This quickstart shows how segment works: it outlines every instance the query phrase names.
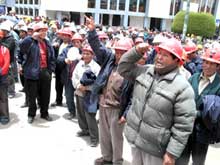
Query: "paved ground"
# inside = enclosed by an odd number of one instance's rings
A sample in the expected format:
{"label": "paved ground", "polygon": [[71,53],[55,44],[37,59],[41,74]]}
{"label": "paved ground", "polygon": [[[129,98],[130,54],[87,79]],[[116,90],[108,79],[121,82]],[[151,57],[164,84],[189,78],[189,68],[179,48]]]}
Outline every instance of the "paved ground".
{"label": "paved ground", "polygon": [[[24,94],[18,92],[17,97],[9,100],[11,122],[7,126],[0,125],[0,138],[1,142],[0,147],[0,164],[3,165],[69,165],[93,165],[94,159],[101,156],[99,146],[95,148],[91,148],[88,144],[89,144],[89,139],[76,137],[76,133],[79,129],[76,119],[72,121],[66,120],[67,108],[63,107],[50,108],[49,112],[54,119],[55,120],[51,122],[47,122],[39,118],[39,113],[36,117],[35,122],[31,125],[27,123],[27,108],[20,108],[24,101]],[[213,147],[210,147],[207,158],[207,165],[220,165],[220,144]],[[125,139],[124,152],[124,157],[125,161],[124,165],[130,165],[131,157],[130,148],[128,144]],[[53,89],[51,99],[52,103],[55,99],[55,93]],[[22,87],[18,84],[16,84],[16,90],[18,91]]]}

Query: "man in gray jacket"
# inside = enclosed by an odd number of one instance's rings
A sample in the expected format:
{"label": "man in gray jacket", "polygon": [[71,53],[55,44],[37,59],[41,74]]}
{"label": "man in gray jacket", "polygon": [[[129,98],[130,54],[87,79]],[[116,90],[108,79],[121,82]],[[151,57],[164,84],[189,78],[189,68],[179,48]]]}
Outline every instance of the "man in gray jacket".
{"label": "man in gray jacket", "polygon": [[149,46],[145,43],[142,43],[133,48],[121,57],[118,67],[118,71],[124,78],[129,79],[135,82],[133,91],[132,104],[127,115],[127,124],[124,131],[128,142],[132,144],[132,164],[135,165],[175,165],[175,159],[179,157],[184,149],[188,138],[192,130],[195,117],[196,108],[194,100],[194,93],[192,87],[182,75],[180,75],[178,67],[182,64],[182,58],[183,50],[181,45],[176,39],[167,39],[167,41],[159,45],[159,50],[155,60],[155,65],[150,65],[140,66],[135,63],[144,55]]}

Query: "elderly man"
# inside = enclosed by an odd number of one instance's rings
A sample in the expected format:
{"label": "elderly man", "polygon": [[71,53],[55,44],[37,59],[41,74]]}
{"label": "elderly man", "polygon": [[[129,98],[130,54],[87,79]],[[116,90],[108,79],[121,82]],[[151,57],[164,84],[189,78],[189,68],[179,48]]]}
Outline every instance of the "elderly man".
{"label": "elderly man", "polygon": [[[202,115],[203,117],[202,113],[205,109],[204,108],[205,102],[203,102],[203,98],[206,96],[211,95],[215,95],[220,96],[220,78],[218,74],[217,73],[217,68],[220,63],[220,49],[209,49],[200,57],[203,59],[202,68],[202,73],[195,73],[189,80],[194,90],[195,94],[195,98],[197,111],[197,115],[194,126],[193,132],[190,137],[187,144],[185,149],[181,156],[177,161],[177,165],[188,165],[190,156],[192,153],[192,157],[193,165],[204,165],[208,149],[209,143],[212,143],[212,134],[211,130],[209,130],[204,121]],[[210,104],[209,107],[211,106]]]}
{"label": "elderly man", "polygon": [[127,115],[127,124],[124,131],[128,141],[132,146],[133,165],[169,165],[175,165],[175,159],[179,157],[184,149],[189,136],[192,131],[195,115],[195,110],[194,93],[191,86],[184,77],[180,75],[178,65],[183,62],[181,57],[183,52],[181,44],[176,39],[167,39],[167,41],[159,45],[159,51],[155,60],[155,65],[148,65],[142,66],[135,64],[144,54],[148,49],[148,45],[144,43],[139,44],[121,57],[118,67],[118,71],[122,76],[135,82],[132,99],[132,103]]}

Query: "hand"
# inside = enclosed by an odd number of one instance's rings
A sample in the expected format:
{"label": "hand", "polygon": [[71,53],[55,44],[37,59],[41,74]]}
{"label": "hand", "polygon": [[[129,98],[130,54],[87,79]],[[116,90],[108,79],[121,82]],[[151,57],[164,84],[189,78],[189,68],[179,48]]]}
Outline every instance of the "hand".
{"label": "hand", "polygon": [[65,61],[66,64],[71,64],[72,62],[70,59],[66,58]]}
{"label": "hand", "polygon": [[78,89],[82,92],[84,92],[82,93],[86,92],[87,88],[87,86],[81,85],[80,85]]}
{"label": "hand", "polygon": [[137,53],[143,55],[149,50],[149,44],[147,43],[141,43],[137,45],[136,48]]}
{"label": "hand", "polygon": [[89,16],[91,17],[87,17],[86,15],[84,16],[86,20],[86,25],[89,30],[92,31],[95,29],[95,23],[93,17]]}
{"label": "hand", "polygon": [[175,159],[174,158],[170,153],[166,152],[163,158],[163,165],[175,165]]}
{"label": "hand", "polygon": [[119,119],[118,123],[121,124],[125,123],[126,122],[126,118],[123,116]]}

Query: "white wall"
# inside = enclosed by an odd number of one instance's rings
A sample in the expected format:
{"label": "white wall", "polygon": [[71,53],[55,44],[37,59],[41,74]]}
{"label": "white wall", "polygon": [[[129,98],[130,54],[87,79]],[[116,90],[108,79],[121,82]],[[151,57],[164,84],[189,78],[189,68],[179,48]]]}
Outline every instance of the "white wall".
{"label": "white wall", "polygon": [[[195,12],[199,12],[198,11],[199,4],[195,3],[190,3],[190,7],[189,11]],[[186,10],[187,4],[187,2],[183,2],[183,10]]]}
{"label": "white wall", "polygon": [[41,0],[41,8],[43,8],[45,10],[51,10],[68,11],[85,12],[87,11],[87,8],[88,0]]}
{"label": "white wall", "polygon": [[143,27],[144,25],[143,26],[144,21],[144,17],[138,17],[130,16],[130,26],[139,27]]}
{"label": "white wall", "polygon": [[148,17],[161,18],[169,18],[169,14],[170,8],[171,0],[150,0],[149,2],[149,6]]}

